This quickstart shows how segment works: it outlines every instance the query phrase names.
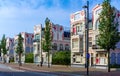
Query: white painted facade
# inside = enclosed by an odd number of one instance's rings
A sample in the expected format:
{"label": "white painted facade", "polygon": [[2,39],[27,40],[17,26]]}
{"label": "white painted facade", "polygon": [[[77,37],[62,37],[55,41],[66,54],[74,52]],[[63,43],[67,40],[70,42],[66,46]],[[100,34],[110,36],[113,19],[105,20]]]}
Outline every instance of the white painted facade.
{"label": "white painted facade", "polygon": [[[84,34],[85,28],[85,16],[80,13],[83,11],[80,11],[76,12],[72,14],[71,14],[70,18],[71,26],[71,63],[72,67],[74,64],[75,66],[77,65],[81,66],[79,65],[83,65],[84,67],[85,63],[85,32]],[[90,66],[95,65],[107,66],[107,55],[108,55],[106,51],[107,50],[102,49],[98,49],[97,44],[96,46],[96,41],[99,34],[99,29],[98,31],[99,23],[99,15],[102,9],[102,6],[100,5],[96,5],[92,10],[92,29],[89,30],[89,50],[90,58],[89,60],[90,64],[89,64]],[[111,64],[114,63],[112,64],[116,63],[114,64],[120,64],[120,43],[119,41],[117,45],[116,43],[117,48],[113,51],[109,52],[111,53]],[[120,10],[119,12],[116,8],[115,10],[116,15],[115,20],[116,22],[117,20],[119,25],[118,28],[119,33],[120,31]],[[77,25],[80,25],[78,24],[83,24],[83,28],[78,28],[84,30],[80,32],[83,32],[79,34],[77,30],[78,30]],[[81,47],[80,43],[83,43],[83,47]],[[81,42],[80,38],[83,38],[83,41]],[[80,49],[81,49],[83,48],[83,49],[81,52]],[[84,18],[83,19],[83,20],[80,19]],[[76,40],[73,40],[74,39]]]}
{"label": "white painted facade", "polygon": [[[69,36],[64,36],[67,35],[67,32],[64,32],[64,30],[63,26],[61,26],[57,24],[56,25],[52,23],[51,24],[51,34],[52,40],[51,45],[52,43],[52,48],[50,56],[50,64],[52,61],[52,53],[54,53],[56,51],[70,50],[70,38],[69,35],[70,37],[70,33],[68,33]],[[41,60],[41,51],[42,53],[43,61],[43,65],[47,65],[48,61],[47,52],[43,52],[41,45],[41,43],[44,39],[43,34],[44,36],[44,29],[40,23],[39,25],[35,25],[34,28],[34,41],[33,39],[34,43],[33,42],[34,50],[34,63],[39,64],[40,64]]]}

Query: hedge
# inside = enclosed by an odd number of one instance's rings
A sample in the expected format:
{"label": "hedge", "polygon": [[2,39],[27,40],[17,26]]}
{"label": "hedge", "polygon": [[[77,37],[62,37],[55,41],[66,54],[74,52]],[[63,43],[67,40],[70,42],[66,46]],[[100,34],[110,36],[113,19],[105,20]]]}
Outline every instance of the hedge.
{"label": "hedge", "polygon": [[70,51],[60,51],[55,53],[54,53],[52,57],[52,64],[63,65],[70,65]]}
{"label": "hedge", "polygon": [[33,53],[28,53],[30,54],[26,54],[25,57],[25,63],[33,63],[33,59],[34,59]]}

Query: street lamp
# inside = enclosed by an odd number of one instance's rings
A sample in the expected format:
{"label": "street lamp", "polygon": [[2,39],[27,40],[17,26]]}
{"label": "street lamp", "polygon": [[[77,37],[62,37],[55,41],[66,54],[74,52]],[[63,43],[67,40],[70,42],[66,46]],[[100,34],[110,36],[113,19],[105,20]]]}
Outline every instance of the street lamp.
{"label": "street lamp", "polygon": [[[84,9],[86,9],[85,12],[85,45],[86,59],[86,63],[85,61],[86,65],[85,65],[87,68],[87,76],[89,75],[89,56],[90,58],[89,51],[89,1],[87,1],[87,5],[83,6]],[[87,13],[87,14],[86,15],[86,13]]]}
{"label": "street lamp", "polygon": [[40,64],[42,68],[43,63],[43,59],[42,50],[43,49],[42,46],[42,25],[40,25],[40,32],[41,30],[40,34],[41,32],[40,37],[40,47],[41,53],[40,51],[41,57],[41,64]]}

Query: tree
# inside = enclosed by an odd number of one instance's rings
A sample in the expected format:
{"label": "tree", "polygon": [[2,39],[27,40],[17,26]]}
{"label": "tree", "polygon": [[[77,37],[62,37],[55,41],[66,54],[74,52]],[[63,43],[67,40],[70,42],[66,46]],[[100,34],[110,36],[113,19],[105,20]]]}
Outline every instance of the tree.
{"label": "tree", "polygon": [[113,51],[116,47],[116,44],[119,40],[120,37],[119,34],[117,26],[118,28],[118,22],[115,21],[115,19],[116,13],[114,12],[115,8],[111,7],[110,2],[110,0],[104,0],[103,4],[102,5],[102,10],[100,14],[99,24],[100,22],[99,27],[99,34],[97,44],[98,42],[98,44],[101,48],[106,50],[108,54],[108,72],[110,72],[110,52],[111,48]]}
{"label": "tree", "polygon": [[51,29],[50,20],[47,18],[46,17],[45,24],[44,37],[44,43],[42,44],[43,48],[44,51],[48,52],[48,68],[50,68],[50,57],[51,43]]}
{"label": "tree", "polygon": [[20,33],[18,36],[18,42],[16,50],[16,52],[19,56],[19,66],[22,66],[21,59],[21,58],[23,51],[23,39]]}
{"label": "tree", "polygon": [[6,39],[4,34],[1,41],[1,51],[3,54],[4,63],[6,63],[6,59],[5,55],[7,54],[8,48],[6,48]]}

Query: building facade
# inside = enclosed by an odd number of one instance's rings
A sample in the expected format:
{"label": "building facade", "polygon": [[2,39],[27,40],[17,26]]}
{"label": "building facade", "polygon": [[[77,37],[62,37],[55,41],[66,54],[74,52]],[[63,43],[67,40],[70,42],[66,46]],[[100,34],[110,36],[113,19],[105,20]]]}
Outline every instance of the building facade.
{"label": "building facade", "polygon": [[[21,57],[22,57],[21,60],[23,64],[25,61],[25,54],[33,53],[33,41],[34,35],[31,33],[21,32],[21,34],[23,38],[23,49],[24,51]],[[16,49],[18,42],[18,36],[17,34],[14,38],[14,50],[16,50]],[[19,58],[16,52],[14,51],[14,61],[17,62],[18,62]]]}
{"label": "building facade", "polygon": [[33,50],[34,58],[34,63],[39,64],[41,61],[42,52],[41,45],[42,41],[41,43],[42,38],[41,40],[42,36],[42,25],[41,24],[39,25],[35,25],[34,28],[34,37],[33,42],[34,52]]}
{"label": "building facade", "polygon": [[[52,40],[51,45],[52,43],[52,48],[50,58],[50,64],[52,61],[52,53],[56,52],[57,51],[61,51],[68,50],[69,52],[70,48],[70,33],[69,32],[65,32],[63,26],[61,26],[57,24],[56,25],[52,23],[51,24],[51,32]],[[43,63],[44,65],[48,63],[47,60],[48,62],[47,52],[43,52],[42,48],[41,44],[42,46],[42,42],[44,39],[44,29],[41,24],[39,25],[34,26],[34,41],[33,39],[34,43],[33,42],[34,50],[34,63],[39,64],[40,64],[42,57],[43,59]]]}
{"label": "building facade", "polygon": [[14,38],[6,38],[6,48],[8,49],[7,54],[7,60],[6,60],[8,64],[9,61],[14,59]]}
{"label": "building facade", "polygon": [[[71,65],[76,65],[74,66],[79,65],[79,66],[81,65],[85,66],[85,59],[86,55],[85,48],[85,12],[83,11],[77,11],[79,12],[74,12],[76,13],[71,14],[70,18],[71,26]],[[107,51],[103,49],[99,49],[99,46],[97,44],[97,40],[99,33],[99,29],[98,31],[99,25],[99,15],[102,9],[102,6],[101,5],[97,5],[93,8],[92,13],[92,22],[89,22],[89,28],[90,26],[89,31],[89,52],[90,56],[89,61],[90,62],[89,65],[92,66],[96,66],[98,65],[103,66],[107,66],[107,55],[108,57]],[[115,50],[111,50],[110,55],[110,60],[111,64],[120,64],[120,42],[119,42],[116,44],[117,48]],[[120,10],[119,12],[116,8],[115,11],[116,15],[115,20],[118,21],[119,27],[118,25],[118,30],[120,33]],[[90,27],[92,24],[92,28]]]}
{"label": "building facade", "polygon": [[72,14],[71,14],[70,18],[71,30],[70,28],[71,32],[71,65],[84,65],[85,63],[85,11],[83,10],[81,11],[76,12]]}
{"label": "building facade", "polygon": [[[98,45],[96,43],[99,33],[99,29],[98,31],[99,25],[99,14],[101,13],[102,7],[100,4],[98,5],[97,5],[94,7],[92,11],[93,17],[92,22],[93,20],[93,35],[92,40],[93,38],[92,42],[93,40],[92,44],[93,46],[92,50],[96,53],[94,53],[94,57],[96,57],[95,62],[96,65],[107,65],[107,58],[108,54],[107,54],[106,50],[102,49],[99,49]],[[110,63],[113,64],[119,64],[120,66],[120,57],[119,59],[120,55],[120,43],[119,41],[116,45],[116,49],[115,50],[111,50],[110,53]],[[114,20],[117,22],[118,22],[118,32],[120,32],[120,11],[115,8],[114,11],[114,12],[116,15]]]}
{"label": "building facade", "polygon": [[51,24],[52,34],[52,44],[53,48],[52,46],[52,51],[59,51],[68,50],[69,52],[70,48],[70,32],[64,31],[64,27],[60,25],[56,24],[51,23],[53,24]]}

